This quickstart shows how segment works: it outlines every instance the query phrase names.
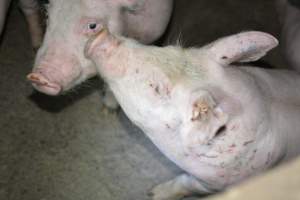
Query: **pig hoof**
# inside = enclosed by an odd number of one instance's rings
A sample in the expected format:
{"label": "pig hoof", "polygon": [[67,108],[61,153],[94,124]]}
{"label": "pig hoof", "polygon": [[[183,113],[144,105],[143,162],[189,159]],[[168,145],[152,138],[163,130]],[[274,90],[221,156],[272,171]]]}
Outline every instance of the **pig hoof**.
{"label": "pig hoof", "polygon": [[106,116],[109,115],[116,114],[118,110],[119,107],[114,109],[108,108],[107,106],[103,106],[101,110],[101,112],[104,113],[102,114]]}
{"label": "pig hoof", "polygon": [[174,188],[174,185],[169,182],[165,182],[167,183],[160,184],[154,187],[148,194],[149,198],[150,196],[152,200],[179,200],[183,198],[185,196],[177,189],[179,188]]}
{"label": "pig hoof", "polygon": [[108,109],[113,110],[117,110],[119,106],[119,105],[113,94],[110,90],[106,90],[106,91],[103,98],[103,103]]}

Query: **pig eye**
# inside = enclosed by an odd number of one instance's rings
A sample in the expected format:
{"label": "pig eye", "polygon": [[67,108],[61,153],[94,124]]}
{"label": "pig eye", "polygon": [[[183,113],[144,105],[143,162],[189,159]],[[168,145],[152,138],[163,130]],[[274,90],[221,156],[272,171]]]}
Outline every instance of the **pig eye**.
{"label": "pig eye", "polygon": [[86,26],[85,30],[85,34],[89,35],[93,35],[98,33],[100,30],[101,32],[102,26],[100,23],[96,22],[89,22],[91,23],[87,23]]}
{"label": "pig eye", "polygon": [[91,30],[95,30],[97,28],[97,24],[95,23],[90,23],[89,25],[88,23],[88,28]]}

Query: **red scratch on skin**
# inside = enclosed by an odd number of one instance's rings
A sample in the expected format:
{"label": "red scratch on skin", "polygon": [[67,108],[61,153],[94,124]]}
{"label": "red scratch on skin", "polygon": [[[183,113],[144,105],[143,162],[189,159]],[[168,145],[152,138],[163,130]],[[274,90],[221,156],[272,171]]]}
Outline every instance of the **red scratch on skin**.
{"label": "red scratch on skin", "polygon": [[239,126],[237,125],[232,125],[232,127],[230,127],[231,132],[232,131],[237,130]]}
{"label": "red scratch on skin", "polygon": [[228,148],[226,152],[229,153],[233,153],[236,146],[236,144],[234,143],[232,144],[228,147]]}

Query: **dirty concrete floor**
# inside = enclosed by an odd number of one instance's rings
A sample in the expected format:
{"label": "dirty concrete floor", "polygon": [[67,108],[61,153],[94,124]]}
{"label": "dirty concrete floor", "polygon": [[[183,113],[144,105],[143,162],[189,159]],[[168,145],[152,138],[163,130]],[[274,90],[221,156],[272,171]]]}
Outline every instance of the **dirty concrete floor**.
{"label": "dirty concrete floor", "polygon": [[[0,50],[0,200],[148,200],[147,193],[151,187],[173,177],[182,171],[164,157],[144,134],[127,119],[123,112],[115,113],[106,113],[102,111],[100,84],[97,80],[92,80],[80,88],[64,96],[55,98],[43,95],[33,91],[32,87],[26,80],[26,74],[31,70],[34,54],[31,48],[24,20],[18,10],[14,7],[10,13]],[[246,1],[234,0],[176,0],[175,11],[167,33],[161,40],[161,44],[175,44],[179,37],[183,46],[199,46],[222,36],[246,30],[260,30],[279,35],[279,26],[273,0],[251,0]],[[267,56],[264,60],[274,66],[282,66],[283,62],[278,49]]]}

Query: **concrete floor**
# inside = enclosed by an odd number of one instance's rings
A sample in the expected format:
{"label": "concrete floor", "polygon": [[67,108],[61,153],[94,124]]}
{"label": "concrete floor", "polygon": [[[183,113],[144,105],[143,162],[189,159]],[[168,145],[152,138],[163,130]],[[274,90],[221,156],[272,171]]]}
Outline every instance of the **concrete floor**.
{"label": "concrete floor", "polygon": [[[24,20],[17,9],[13,8],[8,19],[6,29],[0,48],[0,200],[148,200],[147,193],[154,185],[170,179],[181,172],[175,165],[166,159],[140,130],[131,124],[123,112],[115,113],[103,113],[100,92],[101,83],[94,79],[76,91],[64,96],[55,98],[43,95],[33,91],[32,87],[26,80],[26,74],[31,70],[34,54],[30,47],[29,38]],[[160,40],[161,44],[174,44],[180,38],[182,46],[200,46],[221,36],[252,29],[265,31],[279,36],[279,26],[277,17],[272,0],[243,0],[177,0],[175,6],[175,12],[166,35]],[[264,59],[268,63],[274,66],[282,66],[283,62],[278,48]]]}

